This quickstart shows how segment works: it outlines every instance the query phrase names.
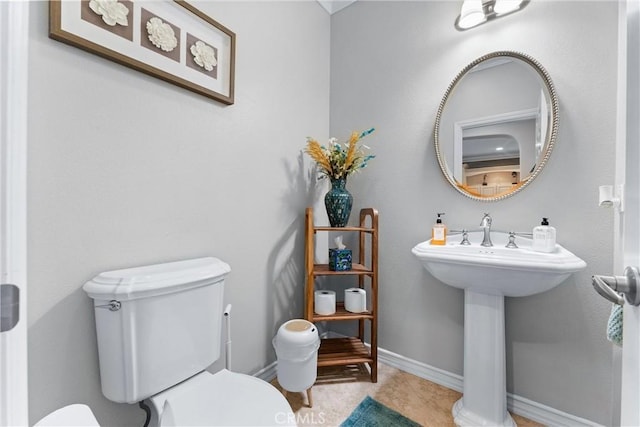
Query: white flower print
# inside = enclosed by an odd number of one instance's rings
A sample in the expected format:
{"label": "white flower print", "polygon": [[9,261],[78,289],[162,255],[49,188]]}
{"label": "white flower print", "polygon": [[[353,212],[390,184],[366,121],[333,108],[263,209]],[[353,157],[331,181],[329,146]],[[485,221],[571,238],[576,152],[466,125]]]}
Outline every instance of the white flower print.
{"label": "white flower print", "polygon": [[154,17],[147,22],[146,26],[148,34],[148,37],[152,44],[166,52],[170,52],[177,46],[178,42],[173,29],[170,25],[164,22],[160,18]]}
{"label": "white flower print", "polygon": [[191,46],[190,50],[193,56],[193,58],[196,64],[208,71],[212,71],[217,64],[217,60],[215,56],[215,50],[210,46],[201,41],[197,41],[196,43]]}
{"label": "white flower print", "polygon": [[123,4],[116,0],[91,0],[88,5],[92,11],[98,15],[102,16],[102,20],[109,26],[114,26],[117,24],[124,26],[128,26],[128,19],[129,9]]}

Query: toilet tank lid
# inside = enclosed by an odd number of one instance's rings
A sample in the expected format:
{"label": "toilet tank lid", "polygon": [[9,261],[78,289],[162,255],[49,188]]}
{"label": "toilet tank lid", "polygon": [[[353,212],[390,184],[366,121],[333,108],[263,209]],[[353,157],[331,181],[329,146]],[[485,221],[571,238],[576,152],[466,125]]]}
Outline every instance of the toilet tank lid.
{"label": "toilet tank lid", "polygon": [[176,292],[190,288],[212,284],[224,280],[231,270],[228,264],[215,257],[206,257],[194,259],[122,269],[104,272],[97,275],[83,286],[84,291],[93,299],[109,299],[128,300]]}

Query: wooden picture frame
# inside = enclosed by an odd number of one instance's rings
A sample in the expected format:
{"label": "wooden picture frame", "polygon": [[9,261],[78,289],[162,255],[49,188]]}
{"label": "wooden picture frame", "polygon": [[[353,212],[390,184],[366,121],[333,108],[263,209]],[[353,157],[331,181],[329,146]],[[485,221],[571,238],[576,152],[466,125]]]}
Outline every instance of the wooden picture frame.
{"label": "wooden picture frame", "polygon": [[50,0],[50,38],[71,45],[223,103],[229,105],[234,104],[235,44],[235,33],[183,0],[142,1],[134,0]]}

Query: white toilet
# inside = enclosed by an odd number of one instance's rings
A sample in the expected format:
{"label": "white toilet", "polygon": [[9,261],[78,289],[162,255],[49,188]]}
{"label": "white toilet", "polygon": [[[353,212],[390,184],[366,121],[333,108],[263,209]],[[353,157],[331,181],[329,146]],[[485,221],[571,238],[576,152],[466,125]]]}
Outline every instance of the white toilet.
{"label": "white toilet", "polygon": [[269,383],[254,377],[225,370],[212,374],[205,370],[220,357],[223,304],[224,281],[230,270],[230,266],[215,257],[204,258],[111,271],[100,274],[85,284],[83,288],[94,301],[102,391],[109,400],[122,403],[136,403],[144,401],[142,405],[150,408],[150,426],[216,426],[296,426],[295,417],[290,406],[282,394]]}

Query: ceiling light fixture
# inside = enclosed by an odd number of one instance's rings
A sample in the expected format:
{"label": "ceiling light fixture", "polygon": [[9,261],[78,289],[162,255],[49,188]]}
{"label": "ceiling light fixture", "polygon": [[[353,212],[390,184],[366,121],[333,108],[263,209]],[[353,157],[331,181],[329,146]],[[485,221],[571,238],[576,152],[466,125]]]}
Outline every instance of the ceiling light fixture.
{"label": "ceiling light fixture", "polygon": [[455,25],[456,29],[463,31],[474,27],[489,21],[521,10],[528,4],[530,0],[464,0],[462,6],[460,14],[456,20]]}
{"label": "ceiling light fixture", "polygon": [[457,22],[460,27],[464,29],[471,28],[480,24],[484,22],[486,18],[482,5],[482,0],[465,0],[462,6],[460,15]]}
{"label": "ceiling light fixture", "polygon": [[522,2],[522,0],[496,0],[493,10],[496,14],[501,15],[511,12],[513,12],[519,9]]}

